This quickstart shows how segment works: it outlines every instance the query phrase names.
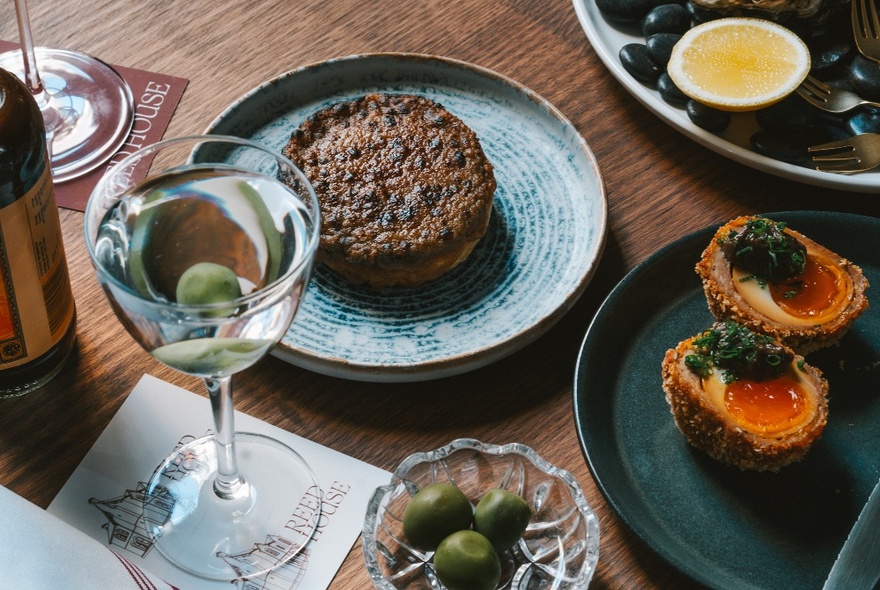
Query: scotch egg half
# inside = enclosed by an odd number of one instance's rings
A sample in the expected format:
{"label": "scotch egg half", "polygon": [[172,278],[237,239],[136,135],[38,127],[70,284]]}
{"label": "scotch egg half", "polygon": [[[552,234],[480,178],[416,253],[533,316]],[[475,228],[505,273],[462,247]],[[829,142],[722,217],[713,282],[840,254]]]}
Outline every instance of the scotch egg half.
{"label": "scotch egg half", "polygon": [[777,280],[758,275],[742,268],[725,256],[722,245],[731,233],[743,231],[747,222],[756,217],[740,217],[722,226],[704,251],[696,269],[701,278],[710,310],[717,319],[731,319],[757,332],[771,336],[802,354],[836,343],[868,305],[865,291],[869,284],[859,267],[792,229],[785,227],[783,231],[803,245],[806,255],[803,272],[795,276]]}
{"label": "scotch egg half", "polygon": [[821,434],[827,422],[827,402],[828,384],[819,370],[805,363],[803,357],[794,354],[793,359],[777,377],[759,381],[746,378],[727,382],[724,371],[716,367],[703,377],[689,367],[685,359],[695,352],[694,337],[681,342],[677,347],[666,352],[662,365],[663,389],[676,425],[690,444],[717,460],[744,470],[775,471],[802,458]]}

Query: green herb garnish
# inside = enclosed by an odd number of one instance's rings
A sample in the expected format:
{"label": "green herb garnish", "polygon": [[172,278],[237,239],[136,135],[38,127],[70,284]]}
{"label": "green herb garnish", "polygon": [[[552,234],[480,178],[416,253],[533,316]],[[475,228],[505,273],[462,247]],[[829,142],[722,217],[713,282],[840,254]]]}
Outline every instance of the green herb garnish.
{"label": "green herb garnish", "polygon": [[787,224],[763,218],[753,218],[747,220],[741,231],[730,230],[725,238],[720,240],[723,254],[730,264],[761,278],[763,287],[769,281],[778,282],[793,278],[803,273],[806,265],[806,249],[796,238],[785,232]]}
{"label": "green herb garnish", "polygon": [[775,378],[785,371],[795,356],[790,351],[767,336],[754,333],[747,328],[732,321],[714,323],[712,328],[701,333],[692,342],[693,353],[686,355],[684,361],[687,367],[702,378],[709,377],[717,367],[721,372],[722,380],[727,384],[743,378],[749,378],[759,381]]}

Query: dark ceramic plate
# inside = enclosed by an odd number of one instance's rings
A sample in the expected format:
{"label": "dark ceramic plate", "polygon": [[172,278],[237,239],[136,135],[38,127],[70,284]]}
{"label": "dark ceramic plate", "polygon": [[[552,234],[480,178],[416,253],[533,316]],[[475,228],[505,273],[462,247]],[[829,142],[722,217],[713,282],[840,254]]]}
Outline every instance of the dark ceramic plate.
{"label": "dark ceramic plate", "polygon": [[[880,301],[862,315],[837,346],[810,354],[807,361],[823,370],[830,384],[829,420],[823,435],[803,460],[774,474],[746,472],[720,464],[688,445],[675,426],[662,390],[660,366],[664,352],[712,323],[694,266],[717,227],[710,227],[680,240],[652,256],[627,275],[608,297],[586,333],[576,370],[574,389],[574,413],[581,446],[594,477],[609,504],[636,535],[673,566],[701,583],[720,589],[795,589],[820,588],[869,494],[880,477]],[[880,218],[821,212],[768,213],[861,266],[872,285],[868,299],[876,299],[880,280]]]}

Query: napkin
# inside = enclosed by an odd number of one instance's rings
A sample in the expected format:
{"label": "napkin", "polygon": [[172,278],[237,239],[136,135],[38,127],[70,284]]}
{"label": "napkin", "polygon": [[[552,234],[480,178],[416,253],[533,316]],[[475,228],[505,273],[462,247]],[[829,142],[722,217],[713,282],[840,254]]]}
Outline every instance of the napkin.
{"label": "napkin", "polygon": [[144,571],[128,560],[66,523],[0,485],[0,588],[27,590],[65,589],[70,590],[105,588],[117,590],[175,590],[172,586]]}

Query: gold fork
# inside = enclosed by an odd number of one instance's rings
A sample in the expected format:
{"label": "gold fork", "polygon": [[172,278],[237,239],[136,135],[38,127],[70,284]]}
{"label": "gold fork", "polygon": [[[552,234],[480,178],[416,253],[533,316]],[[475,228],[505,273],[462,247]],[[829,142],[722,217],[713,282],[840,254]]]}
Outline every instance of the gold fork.
{"label": "gold fork", "polygon": [[813,154],[812,160],[817,170],[823,171],[849,174],[870,170],[880,165],[880,135],[871,133],[863,133],[846,139],[809,147],[808,152]]}
{"label": "gold fork", "polygon": [[872,106],[880,108],[880,103],[870,101],[863,99],[855,93],[846,90],[833,87],[811,76],[807,77],[796,90],[799,95],[812,105],[827,112],[836,113],[842,113],[860,106]]}
{"label": "gold fork", "polygon": [[860,53],[872,61],[880,63],[880,18],[874,0],[852,0],[851,4],[853,29],[856,45]]}

